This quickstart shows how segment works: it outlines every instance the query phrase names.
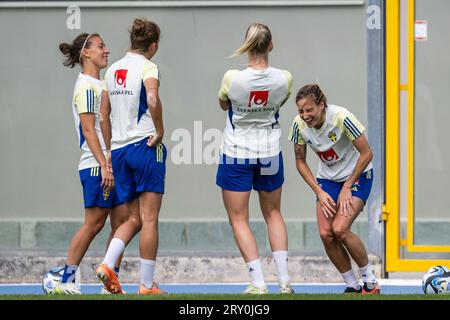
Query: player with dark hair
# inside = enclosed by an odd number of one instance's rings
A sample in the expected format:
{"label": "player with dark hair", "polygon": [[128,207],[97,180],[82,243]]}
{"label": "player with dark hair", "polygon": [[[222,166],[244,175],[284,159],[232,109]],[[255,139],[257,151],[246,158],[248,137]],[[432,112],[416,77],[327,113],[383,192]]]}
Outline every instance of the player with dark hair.
{"label": "player with dark hair", "polygon": [[[372,162],[372,152],[364,133],[365,129],[352,113],[346,109],[335,105],[327,104],[327,98],[319,86],[314,83],[301,88],[296,97],[296,103],[299,114],[294,120],[290,133],[289,138],[294,144],[297,169],[303,178],[316,194],[317,198],[316,210],[320,236],[328,256],[341,274],[346,284],[345,293],[379,294],[380,290],[371,266],[363,243],[360,238],[351,231],[351,225],[362,211],[371,191],[373,175]],[[306,158],[307,144],[316,153],[321,161],[315,178],[307,163]],[[359,267],[359,272],[363,282],[363,287],[359,284],[352,269],[350,255]]]}

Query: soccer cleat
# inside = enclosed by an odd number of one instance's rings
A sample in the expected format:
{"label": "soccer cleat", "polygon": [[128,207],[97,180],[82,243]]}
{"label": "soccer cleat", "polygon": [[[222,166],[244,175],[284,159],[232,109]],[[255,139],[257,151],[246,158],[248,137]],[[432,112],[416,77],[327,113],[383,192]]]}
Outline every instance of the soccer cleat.
{"label": "soccer cleat", "polygon": [[380,294],[380,288],[378,283],[377,282],[373,283],[368,283],[364,282],[364,284],[362,288],[362,294],[365,295],[376,295]]}
{"label": "soccer cleat", "polygon": [[[103,286],[100,292],[100,294],[104,295],[108,295],[112,294],[104,287],[106,286]],[[126,294],[126,291],[122,289],[122,294]]]}
{"label": "soccer cleat", "polygon": [[55,285],[54,294],[71,295],[81,295],[81,292],[79,286],[75,283],[69,282],[71,283],[58,283]]}
{"label": "soccer cleat", "polygon": [[295,292],[292,287],[289,283],[281,283],[279,289],[280,294],[294,294]]}
{"label": "soccer cleat", "polygon": [[249,294],[256,295],[264,294],[268,294],[268,290],[266,285],[260,288],[253,285],[254,284],[249,284],[246,289],[241,293],[245,295]]}
{"label": "soccer cleat", "polygon": [[362,293],[362,289],[361,286],[357,289],[356,289],[352,287],[346,287],[343,293],[346,294],[360,294]]}
{"label": "soccer cleat", "polygon": [[114,270],[110,269],[106,264],[101,264],[96,270],[96,274],[97,278],[103,282],[104,286],[106,289],[108,291],[112,294],[121,294],[124,292],[123,291]]}
{"label": "soccer cleat", "polygon": [[153,284],[151,288],[150,289],[146,288],[143,284],[141,284],[137,293],[139,295],[164,295],[168,294],[167,292],[159,288],[156,282],[153,282]]}

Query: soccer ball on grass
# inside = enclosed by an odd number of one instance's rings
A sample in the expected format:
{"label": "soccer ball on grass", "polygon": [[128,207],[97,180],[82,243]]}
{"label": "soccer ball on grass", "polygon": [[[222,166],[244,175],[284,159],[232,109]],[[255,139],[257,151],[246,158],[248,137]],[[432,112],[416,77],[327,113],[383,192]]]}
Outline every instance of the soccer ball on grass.
{"label": "soccer ball on grass", "polygon": [[425,274],[422,279],[422,289],[425,294],[446,294],[450,293],[450,269],[444,266],[432,266]]}

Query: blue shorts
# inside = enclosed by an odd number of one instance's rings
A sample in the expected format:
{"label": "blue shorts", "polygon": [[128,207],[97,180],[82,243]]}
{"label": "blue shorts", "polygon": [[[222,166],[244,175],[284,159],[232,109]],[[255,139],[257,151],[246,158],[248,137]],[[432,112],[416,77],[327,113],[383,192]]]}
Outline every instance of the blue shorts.
{"label": "blue shorts", "polygon": [[[373,180],[373,169],[371,169],[361,174],[361,175],[354,185],[351,187],[352,196],[359,198],[366,203],[371,191]],[[332,197],[335,202],[337,202],[341,190],[345,182],[336,182],[331,180],[323,179],[317,179],[319,186]]]}
{"label": "blue shorts", "polygon": [[101,186],[102,177],[101,176],[101,167],[94,167],[92,168],[83,169],[79,171],[80,178],[83,189],[84,207],[86,208],[93,207],[112,208],[125,203],[120,201],[117,196],[116,189],[114,189],[110,192],[105,192]]}
{"label": "blue shorts", "polygon": [[141,192],[145,192],[164,193],[164,187],[166,167],[165,163],[167,155],[167,148],[162,144],[150,148],[147,144],[148,137],[140,141],[112,151],[112,162],[115,181],[115,186],[118,196],[121,201],[128,202],[138,197]]}
{"label": "blue shorts", "polygon": [[284,182],[284,170],[282,153],[280,152],[277,156],[265,158],[249,159],[241,159],[235,158],[222,154],[219,165],[216,178],[216,184],[220,187],[225,190],[240,192],[245,192],[253,190],[271,192],[281,187]]}

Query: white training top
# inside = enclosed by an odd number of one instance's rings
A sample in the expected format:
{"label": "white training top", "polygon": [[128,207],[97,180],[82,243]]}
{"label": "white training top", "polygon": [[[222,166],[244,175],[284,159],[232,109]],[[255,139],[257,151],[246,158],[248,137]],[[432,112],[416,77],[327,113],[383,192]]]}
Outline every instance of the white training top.
{"label": "white training top", "polygon": [[148,110],[146,89],[143,82],[149,78],[154,78],[159,80],[159,71],[157,66],[140,54],[128,52],[124,57],[113,64],[106,72],[103,89],[108,91],[111,107],[112,138],[111,145],[112,150],[118,149],[147,137],[155,131],[155,127],[149,111]]}
{"label": "white training top", "polygon": [[72,102],[75,125],[79,140],[79,145],[82,151],[78,169],[80,170],[99,166],[99,164],[90,150],[83,134],[79,114],[84,113],[95,113],[95,130],[99,140],[102,150],[106,155],[106,149],[99,123],[99,112],[101,100],[102,86],[101,80],[96,79],[90,76],[80,73],[75,84]]}
{"label": "white training top", "polygon": [[[345,108],[334,105],[327,105],[326,112],[326,120],[320,129],[309,128],[298,114],[295,118],[288,138],[293,142],[300,145],[308,144],[319,157],[320,161],[317,172],[317,178],[330,180],[340,182],[345,181],[352,173],[355,167],[360,154],[353,144],[352,141],[362,135],[365,130],[364,126],[358,121],[354,115]],[[372,163],[369,163],[364,172],[373,168]]]}
{"label": "white training top", "polygon": [[219,93],[219,99],[223,101],[229,100],[231,105],[229,109],[222,141],[221,152],[235,158],[263,158],[275,156],[281,151],[280,143],[281,129],[278,121],[279,115],[279,110],[289,97],[292,85],[292,75],[287,70],[281,70],[271,67],[261,70],[257,70],[250,68],[241,71],[237,70],[230,70],[225,73]]}

